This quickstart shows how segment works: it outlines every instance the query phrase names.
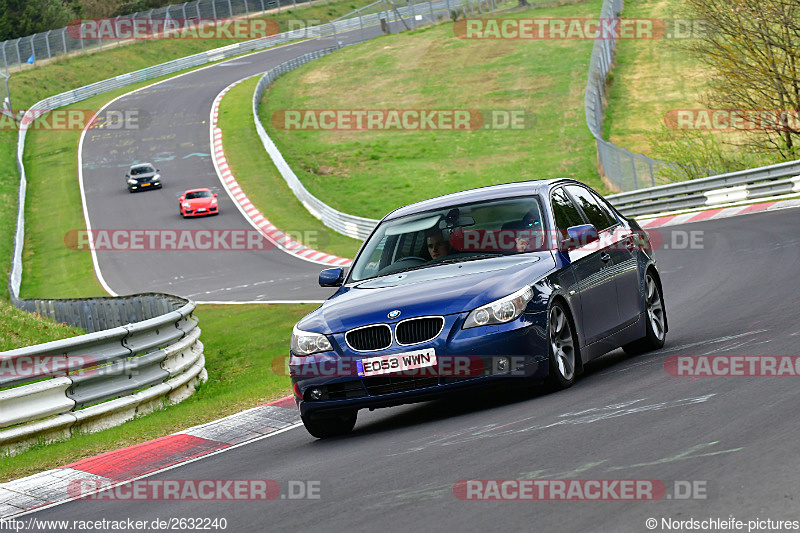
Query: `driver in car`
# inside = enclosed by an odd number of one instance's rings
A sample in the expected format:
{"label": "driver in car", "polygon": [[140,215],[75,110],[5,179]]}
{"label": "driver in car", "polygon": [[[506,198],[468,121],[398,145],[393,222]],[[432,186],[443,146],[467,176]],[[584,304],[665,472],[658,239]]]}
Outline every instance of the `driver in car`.
{"label": "driver in car", "polygon": [[436,228],[426,231],[426,241],[428,253],[430,254],[432,260],[438,259],[446,256],[451,253],[452,249],[449,240],[444,238],[442,230]]}

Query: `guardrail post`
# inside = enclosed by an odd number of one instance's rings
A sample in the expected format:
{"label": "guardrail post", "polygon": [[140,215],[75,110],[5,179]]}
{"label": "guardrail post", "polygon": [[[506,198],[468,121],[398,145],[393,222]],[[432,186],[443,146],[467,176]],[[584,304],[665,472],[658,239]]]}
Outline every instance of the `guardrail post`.
{"label": "guardrail post", "polygon": [[187,17],[186,12],[186,3],[183,3],[181,7],[182,7],[182,16],[183,20],[182,24],[186,24]]}
{"label": "guardrail post", "polygon": [[244,0],[244,4],[246,17],[249,17],[249,10],[247,0]]}
{"label": "guardrail post", "polygon": [[35,49],[33,41],[33,39],[35,35],[30,36],[31,56],[33,59],[33,65],[36,65],[36,56]]}
{"label": "guardrail post", "polygon": [[4,68],[7,75],[9,71],[6,53],[6,49],[7,41],[3,41],[2,52],[4,64]]}
{"label": "guardrail post", "polygon": [[216,5],[216,0],[211,0],[212,11],[213,17],[216,21],[217,18]]}
{"label": "guardrail post", "polygon": [[233,18],[233,12],[231,2],[231,0],[228,0],[227,3],[228,3],[229,13],[229,17]]}
{"label": "guardrail post", "polygon": [[431,19],[431,24],[436,24],[436,20],[432,4],[432,0],[428,0],[429,6],[430,15]]}
{"label": "guardrail post", "polygon": [[198,1],[196,5],[196,9],[198,21],[199,24],[202,19],[200,9],[200,4],[199,0]]}
{"label": "guardrail post", "polygon": [[411,22],[412,30],[415,30],[415,13],[413,0],[408,0],[408,4],[410,13]]}
{"label": "guardrail post", "polygon": [[357,10],[357,11],[359,18],[360,31],[361,37],[361,41],[365,41],[364,34],[363,20],[360,9]]}

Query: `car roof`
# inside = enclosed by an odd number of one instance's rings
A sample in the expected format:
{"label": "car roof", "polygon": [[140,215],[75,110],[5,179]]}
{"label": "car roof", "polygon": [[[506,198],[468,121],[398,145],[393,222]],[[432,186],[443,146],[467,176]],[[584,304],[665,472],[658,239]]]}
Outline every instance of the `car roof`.
{"label": "car roof", "polygon": [[185,191],[184,194],[185,195],[192,192],[199,192],[203,191],[210,192],[212,191],[208,188],[197,188],[195,189],[190,189]]}
{"label": "car roof", "polygon": [[153,167],[155,166],[151,163],[147,162],[143,162],[143,163],[132,164],[130,168],[133,168],[147,166]]}
{"label": "car roof", "polygon": [[449,194],[425,200],[399,208],[389,213],[383,220],[388,220],[420,212],[444,208],[456,204],[462,204],[487,200],[512,197],[540,195],[548,192],[554,185],[562,183],[581,183],[576,180],[565,178],[533,180],[485,186]]}

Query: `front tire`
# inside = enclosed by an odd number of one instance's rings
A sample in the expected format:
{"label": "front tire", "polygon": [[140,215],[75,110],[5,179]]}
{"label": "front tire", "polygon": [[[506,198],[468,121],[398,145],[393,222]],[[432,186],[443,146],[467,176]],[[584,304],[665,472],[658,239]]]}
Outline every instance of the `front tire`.
{"label": "front tire", "polygon": [[638,340],[623,346],[623,350],[630,355],[635,355],[662,348],[665,342],[667,326],[667,320],[663,297],[660,286],[650,271],[647,271],[645,278],[645,309],[646,333],[644,337]]}
{"label": "front tire", "polygon": [[356,422],[357,416],[357,411],[350,411],[340,412],[323,416],[313,416],[306,415],[301,417],[304,425],[308,432],[316,438],[321,439],[344,435],[351,432]]}
{"label": "front tire", "polygon": [[578,342],[571,319],[567,310],[560,302],[556,301],[552,305],[548,313],[548,324],[549,368],[548,383],[556,390],[566,389],[574,383],[577,372],[579,356]]}

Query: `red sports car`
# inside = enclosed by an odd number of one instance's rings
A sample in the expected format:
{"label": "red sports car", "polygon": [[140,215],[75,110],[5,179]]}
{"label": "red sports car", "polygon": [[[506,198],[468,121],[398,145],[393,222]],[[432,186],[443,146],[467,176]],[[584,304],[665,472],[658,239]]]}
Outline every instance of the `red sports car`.
{"label": "red sports car", "polygon": [[219,210],[217,198],[217,194],[212,192],[207,188],[199,188],[185,191],[179,198],[179,212],[182,217],[210,215],[215,215],[219,214]]}

